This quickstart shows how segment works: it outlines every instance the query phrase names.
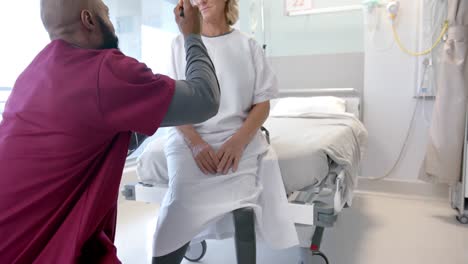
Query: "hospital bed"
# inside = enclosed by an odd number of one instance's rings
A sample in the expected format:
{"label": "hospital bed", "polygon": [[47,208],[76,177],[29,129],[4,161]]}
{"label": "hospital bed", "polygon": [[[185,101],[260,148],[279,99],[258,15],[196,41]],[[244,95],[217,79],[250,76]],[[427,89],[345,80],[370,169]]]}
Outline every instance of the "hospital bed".
{"label": "hospital bed", "polygon": [[[302,264],[310,264],[317,255],[322,258],[328,263],[326,255],[320,251],[321,243],[325,228],[333,227],[341,211],[352,204],[353,191],[356,184],[359,165],[367,137],[367,132],[359,120],[361,116],[361,97],[355,89],[339,88],[341,89],[302,89],[281,91],[280,97],[285,98],[272,103],[272,114],[265,124],[269,134],[269,139],[277,155],[289,203],[289,214],[293,217],[299,237],[301,247],[307,250],[302,250]],[[167,190],[167,176],[162,175],[163,168],[157,168],[165,164],[154,167],[154,178],[140,178],[141,182],[124,186],[122,193],[127,200],[140,201],[151,203],[160,203],[164,197]],[[344,113],[317,113],[286,115],[279,108],[287,108],[286,100],[290,100],[290,97],[307,99],[332,100],[338,98],[344,103]],[[204,241],[200,244],[191,245],[186,257],[189,261],[197,261],[202,259],[207,249],[207,245]],[[154,155],[164,155],[162,149]],[[154,139],[164,141],[161,137]],[[334,106],[324,106],[332,109]]]}

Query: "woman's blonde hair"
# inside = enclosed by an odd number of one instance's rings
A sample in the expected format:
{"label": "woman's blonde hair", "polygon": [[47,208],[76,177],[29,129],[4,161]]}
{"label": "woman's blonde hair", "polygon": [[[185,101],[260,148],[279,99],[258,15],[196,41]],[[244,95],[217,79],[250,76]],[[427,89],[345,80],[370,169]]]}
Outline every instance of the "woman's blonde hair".
{"label": "woman's blonde hair", "polygon": [[226,5],[225,12],[228,24],[228,25],[232,26],[233,25],[238,21],[239,17],[239,11],[238,0],[226,0]]}

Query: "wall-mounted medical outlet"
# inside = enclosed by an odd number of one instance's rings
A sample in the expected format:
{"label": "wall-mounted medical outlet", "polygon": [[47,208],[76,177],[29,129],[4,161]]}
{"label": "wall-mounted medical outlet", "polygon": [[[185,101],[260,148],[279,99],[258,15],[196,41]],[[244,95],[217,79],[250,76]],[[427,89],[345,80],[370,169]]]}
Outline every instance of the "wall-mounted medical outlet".
{"label": "wall-mounted medical outlet", "polygon": [[434,97],[436,94],[435,74],[431,57],[426,57],[422,59],[421,63],[418,68],[419,68],[418,80],[416,89],[415,93],[415,97],[421,98],[424,97]]}
{"label": "wall-mounted medical outlet", "polygon": [[386,7],[388,13],[392,16],[396,17],[398,14],[400,10],[400,2],[398,1],[389,1]]}

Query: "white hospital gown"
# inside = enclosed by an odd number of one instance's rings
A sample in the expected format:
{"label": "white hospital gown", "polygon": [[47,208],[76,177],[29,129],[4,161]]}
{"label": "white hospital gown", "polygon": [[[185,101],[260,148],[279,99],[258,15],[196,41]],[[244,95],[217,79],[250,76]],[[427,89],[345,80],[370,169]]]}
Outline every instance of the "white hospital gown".
{"label": "white hospital gown", "polygon": [[[160,209],[153,251],[153,256],[161,256],[173,252],[189,242],[207,239],[222,239],[232,236],[234,230],[231,212],[239,208],[250,207],[255,211],[257,236],[262,238],[274,248],[285,248],[297,245],[297,235],[292,220],[287,212],[287,200],[277,160],[274,152],[269,146],[262,133],[258,132],[244,151],[237,172],[224,175],[205,175],[198,168],[182,134],[175,127],[168,130],[168,136],[164,150],[167,159],[169,182],[169,190],[164,199]],[[277,94],[277,80],[268,63],[260,46],[252,39],[235,30],[228,34],[213,38],[203,37],[204,43],[215,66],[221,90],[220,108],[217,115],[204,123],[193,125],[201,137],[216,150],[241,128],[253,105],[275,98]],[[172,70],[172,77],[176,79],[185,79],[185,53],[183,37],[179,36],[173,43]],[[265,156],[269,157],[267,162]]]}

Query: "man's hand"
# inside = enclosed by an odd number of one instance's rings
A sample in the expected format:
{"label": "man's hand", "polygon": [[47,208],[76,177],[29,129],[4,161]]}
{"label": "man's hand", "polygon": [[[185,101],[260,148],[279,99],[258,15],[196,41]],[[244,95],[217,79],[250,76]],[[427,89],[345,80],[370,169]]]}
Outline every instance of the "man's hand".
{"label": "man's hand", "polygon": [[201,33],[201,24],[200,13],[198,7],[191,5],[190,0],[180,0],[178,5],[175,7],[174,12],[175,18],[178,25],[180,31],[185,37],[191,34],[200,35]]}

